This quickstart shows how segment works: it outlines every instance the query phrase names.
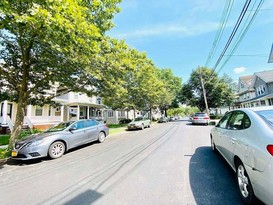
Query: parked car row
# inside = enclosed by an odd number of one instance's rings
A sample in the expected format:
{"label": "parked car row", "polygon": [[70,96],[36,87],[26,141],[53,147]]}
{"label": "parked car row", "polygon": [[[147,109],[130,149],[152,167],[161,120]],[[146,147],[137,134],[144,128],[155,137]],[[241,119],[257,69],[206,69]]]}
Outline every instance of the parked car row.
{"label": "parked car row", "polygon": [[234,110],[225,114],[216,126],[211,131],[210,137],[211,139],[211,147],[214,152],[220,153],[236,173],[237,184],[241,197],[246,204],[255,204],[256,200],[256,197],[266,204],[273,204],[273,143],[273,107],[256,107],[254,108],[245,108]]}

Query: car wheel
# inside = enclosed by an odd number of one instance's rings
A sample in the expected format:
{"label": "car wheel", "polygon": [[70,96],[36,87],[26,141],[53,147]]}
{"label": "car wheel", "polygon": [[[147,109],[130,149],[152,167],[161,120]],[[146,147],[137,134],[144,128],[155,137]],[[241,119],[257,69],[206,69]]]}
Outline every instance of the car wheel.
{"label": "car wheel", "polygon": [[211,148],[214,153],[218,152],[217,151],[215,144],[212,138],[212,135],[211,137]]}
{"label": "car wheel", "polygon": [[142,124],[141,127],[142,130],[144,130],[144,124]]}
{"label": "car wheel", "polygon": [[50,145],[48,152],[49,157],[53,159],[59,158],[64,154],[65,150],[65,144],[63,142],[59,141],[57,141]]}
{"label": "car wheel", "polygon": [[106,136],[104,132],[100,132],[98,136],[98,141],[101,143],[105,141]]}
{"label": "car wheel", "polygon": [[240,193],[240,195],[243,200],[246,204],[254,204],[255,202],[255,197],[254,192],[252,187],[251,182],[246,171],[244,166],[241,161],[238,161],[236,165],[236,172],[237,182]]}
{"label": "car wheel", "polygon": [[151,123],[149,123],[148,126],[148,128],[151,128]]}

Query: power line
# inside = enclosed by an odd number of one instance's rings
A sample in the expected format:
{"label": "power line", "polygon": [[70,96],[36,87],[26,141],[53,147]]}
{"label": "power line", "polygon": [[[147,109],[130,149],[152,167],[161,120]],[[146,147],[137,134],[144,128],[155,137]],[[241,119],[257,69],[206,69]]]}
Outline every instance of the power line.
{"label": "power line", "polygon": [[[248,24],[246,20],[246,22],[245,22],[244,26],[233,47],[229,53],[228,57],[224,62],[222,66],[220,68],[217,73],[219,73],[230,59],[230,58],[238,47],[239,43],[241,42],[243,38],[246,34],[258,13],[261,7],[264,2],[264,0],[260,0],[260,1],[256,8],[254,13],[251,18],[249,13],[247,20],[248,20],[250,18],[250,22],[249,20]],[[256,3],[256,0],[253,6],[253,9]]]}
{"label": "power line", "polygon": [[206,62],[205,66],[206,68],[209,64],[215,53],[218,46],[224,30],[226,26],[227,21],[230,15],[233,4],[234,1],[232,0],[228,0],[230,1],[226,1],[225,7],[224,7],[221,19],[219,24],[218,31],[215,36],[212,46],[207,59]]}
{"label": "power line", "polygon": [[238,19],[232,32],[220,56],[215,64],[213,68],[213,70],[214,72],[222,59],[224,55],[232,41],[242,21],[251,2],[251,0],[247,0],[245,3],[243,8]]}

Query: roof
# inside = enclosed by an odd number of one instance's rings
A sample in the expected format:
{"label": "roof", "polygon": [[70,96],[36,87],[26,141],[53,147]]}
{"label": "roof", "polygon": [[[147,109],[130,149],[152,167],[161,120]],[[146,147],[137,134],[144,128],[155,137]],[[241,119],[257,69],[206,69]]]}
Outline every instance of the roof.
{"label": "roof", "polygon": [[239,82],[242,83],[243,83],[249,87],[252,83],[254,76],[255,75],[249,75],[247,76],[243,76],[239,77]]}
{"label": "roof", "polygon": [[254,73],[254,75],[255,75],[267,83],[273,82],[273,70],[269,70],[267,71],[263,71]]}
{"label": "roof", "polygon": [[239,81],[240,80],[244,82],[247,82],[251,80],[252,80],[253,76],[254,75],[249,75],[247,76],[243,76],[239,77]]}

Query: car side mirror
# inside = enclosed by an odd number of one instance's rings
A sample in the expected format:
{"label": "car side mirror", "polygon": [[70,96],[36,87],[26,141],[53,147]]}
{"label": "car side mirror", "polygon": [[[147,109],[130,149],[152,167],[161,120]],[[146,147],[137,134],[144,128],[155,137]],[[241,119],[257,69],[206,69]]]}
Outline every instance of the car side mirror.
{"label": "car side mirror", "polygon": [[73,126],[69,128],[70,133],[71,132],[76,130],[76,128],[77,127]]}

